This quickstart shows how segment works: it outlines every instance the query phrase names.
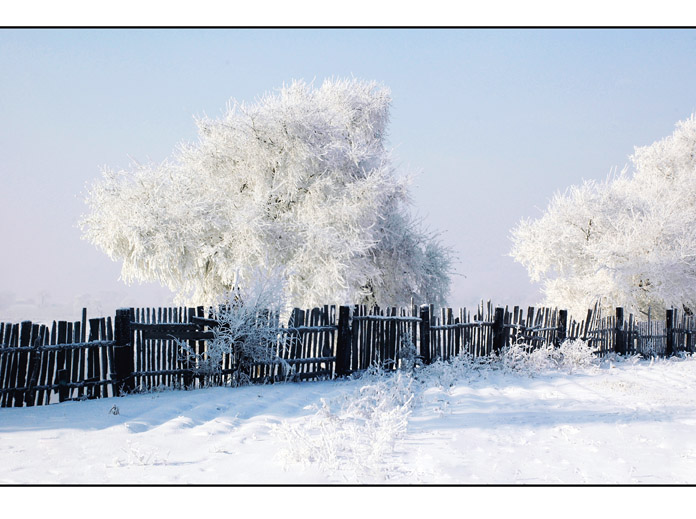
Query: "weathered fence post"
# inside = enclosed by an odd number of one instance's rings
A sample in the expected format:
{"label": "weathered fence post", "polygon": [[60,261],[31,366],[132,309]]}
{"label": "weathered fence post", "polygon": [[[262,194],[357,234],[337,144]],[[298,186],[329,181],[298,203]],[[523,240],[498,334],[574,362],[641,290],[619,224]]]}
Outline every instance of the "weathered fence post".
{"label": "weathered fence post", "polygon": [[[18,355],[17,375],[15,387],[18,389],[14,394],[14,407],[21,407],[24,403],[25,390],[19,391],[19,388],[24,388],[26,380],[28,354],[23,351]],[[24,348],[30,346],[30,341],[32,325],[32,321],[23,321],[20,326],[19,347]]]}
{"label": "weathered fence post", "polygon": [[586,318],[584,322],[584,330],[582,330],[582,339],[583,341],[587,341],[588,332],[590,331],[590,328],[592,320],[593,313],[592,309],[588,309]]}
{"label": "weathered fence post", "polygon": [[27,381],[27,391],[24,398],[26,406],[33,406],[36,398],[36,391],[34,389],[38,382],[39,371],[40,367],[41,353],[37,351],[41,344],[40,334],[41,326],[34,324],[32,327],[32,336],[31,343],[32,349],[29,354]]}
{"label": "weathered fence post", "polygon": [[674,310],[669,308],[666,312],[666,322],[665,326],[666,340],[665,356],[670,356],[674,354]]}
{"label": "weathered fence post", "polygon": [[335,370],[336,376],[343,376],[349,373],[350,369],[351,344],[350,307],[346,306],[340,306],[339,311],[337,341],[336,356],[336,365]]}
{"label": "weathered fence post", "polygon": [[565,340],[567,336],[567,310],[559,310],[558,319],[558,324],[556,336],[556,340],[557,346],[560,346]]}
{"label": "weathered fence post", "polygon": [[429,305],[422,305],[420,311],[420,355],[423,360],[424,364],[431,364],[430,338],[430,310]]}
{"label": "weathered fence post", "polygon": [[494,321],[492,330],[493,334],[493,353],[499,354],[505,345],[505,338],[504,316],[505,312],[504,308],[496,307],[494,315]]}
{"label": "weathered fence post", "polygon": [[[87,367],[87,377],[86,381],[98,381],[99,377],[99,368],[97,356],[98,354],[98,348],[94,347],[86,350],[89,355]],[[99,334],[100,318],[89,319],[90,330],[88,337],[89,342],[93,342],[99,340]],[[89,394],[89,398],[96,398],[100,396],[101,390],[100,385],[93,385],[86,390]],[[82,314],[86,324],[86,312]],[[84,336],[86,331],[83,328],[82,332]]]}
{"label": "weathered fence post", "polygon": [[626,345],[624,329],[624,311],[622,307],[616,307],[616,316],[615,329],[616,337],[614,347],[614,351],[616,354],[625,355],[626,353]]}
{"label": "weathered fence post", "polygon": [[131,340],[131,328],[130,323],[133,317],[131,309],[122,309],[116,310],[114,337],[114,366],[115,376],[114,395],[119,396],[135,389],[133,373],[134,367],[133,344]]}
{"label": "weathered fence post", "polygon": [[67,369],[61,369],[56,371],[56,375],[58,384],[59,402],[63,402],[69,399],[69,393],[70,389],[68,385],[69,383],[69,373]]}

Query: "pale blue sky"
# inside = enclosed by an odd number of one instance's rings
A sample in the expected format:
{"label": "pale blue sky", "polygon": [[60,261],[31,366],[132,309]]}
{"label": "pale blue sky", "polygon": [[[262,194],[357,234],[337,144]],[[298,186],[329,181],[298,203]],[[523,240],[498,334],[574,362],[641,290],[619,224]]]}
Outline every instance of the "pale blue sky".
{"label": "pale blue sky", "polygon": [[80,195],[86,183],[99,177],[100,166],[128,167],[129,157],[141,161],[166,159],[178,142],[196,138],[192,115],[218,116],[230,98],[248,101],[291,80],[352,76],[380,81],[392,89],[393,100],[390,138],[398,164],[407,172],[419,174],[413,187],[414,209],[458,253],[457,271],[467,277],[454,277],[451,305],[472,305],[482,298],[503,304],[534,304],[541,298],[537,287],[530,284],[523,268],[508,258],[510,229],[522,218],[538,216],[554,192],[587,178],[604,179],[612,167],[623,168],[635,145],[646,145],[671,133],[675,123],[696,111],[696,30],[519,29],[351,30],[26,30],[2,29],[0,35],[0,226],[4,253],[0,257],[0,320],[22,318],[76,318],[82,304],[109,314],[118,305],[166,304],[168,291],[152,286],[125,287],[118,279],[120,266],[82,240],[75,223],[85,208]]}

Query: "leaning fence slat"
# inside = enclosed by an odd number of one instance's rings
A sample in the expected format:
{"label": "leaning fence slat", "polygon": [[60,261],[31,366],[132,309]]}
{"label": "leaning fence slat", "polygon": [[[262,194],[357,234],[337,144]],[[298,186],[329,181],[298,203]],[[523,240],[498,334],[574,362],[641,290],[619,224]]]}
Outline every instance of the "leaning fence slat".
{"label": "leaning fence slat", "polygon": [[[16,370],[15,383],[15,388],[24,388],[27,376],[28,352],[23,350],[17,355],[18,359]],[[19,347],[26,347],[30,345],[32,325],[31,321],[25,321],[20,324]],[[18,390],[14,392],[14,407],[21,407],[24,402],[24,391]]]}
{"label": "leaning fence slat", "polygon": [[337,343],[336,352],[336,366],[335,368],[336,376],[342,376],[346,375],[350,372],[351,354],[351,348],[352,342],[350,322],[350,309],[347,305],[339,307]]}
{"label": "leaning fence slat", "polygon": [[[4,390],[9,389],[9,381],[8,383],[10,369],[11,359],[9,352],[8,353],[0,356],[0,390]],[[10,347],[12,340],[12,325],[9,323],[4,324],[3,341],[3,346]],[[0,407],[4,407],[6,404],[6,400],[8,393],[4,392],[0,395]]]}
{"label": "leaning fence slat", "polygon": [[27,390],[24,396],[24,405],[29,407],[34,405],[36,397],[36,387],[38,383],[41,355],[38,349],[41,340],[40,335],[41,326],[37,324],[33,324],[31,330],[30,345],[32,349],[29,353],[26,386],[27,384]]}
{"label": "leaning fence slat", "polygon": [[[205,362],[207,358],[206,346],[206,342],[202,339],[198,339],[196,345],[196,351],[199,362]],[[205,313],[204,307],[200,306],[195,308],[195,314],[190,317],[204,317]],[[206,383],[207,379],[203,378],[199,378],[199,386],[202,387]]]}
{"label": "leaning fence slat", "polygon": [[[110,345],[99,347],[100,365],[100,377],[102,381],[108,381],[110,370],[109,353]],[[109,341],[112,336],[110,332],[111,324],[110,316],[109,319],[102,319],[100,328],[101,332],[100,339]],[[109,385],[102,385],[100,393],[103,398],[108,397],[108,389]]]}
{"label": "leaning fence slat", "polygon": [[133,338],[129,324],[132,320],[132,309],[117,309],[114,330],[114,362],[115,366],[114,395],[119,396],[125,393],[132,392],[135,388],[134,378],[131,374],[135,371],[134,366]]}
{"label": "leaning fence slat", "polygon": [[430,342],[430,310],[428,305],[422,305],[420,311],[421,324],[420,329],[420,355],[426,365],[431,363]]}
{"label": "leaning fence slat", "polygon": [[362,321],[356,320],[360,315],[360,305],[354,305],[351,326],[351,345],[350,368],[350,372],[357,371],[359,366],[358,362],[359,354],[359,342],[362,332]]}
{"label": "leaning fence slat", "polygon": [[[19,361],[19,355],[16,349],[19,345],[19,338],[20,328],[19,324],[13,324],[10,336],[11,337],[10,348],[15,348],[15,351],[8,355],[8,369],[5,387],[8,389],[13,389],[17,387],[16,381],[18,368],[17,365]],[[13,403],[15,395],[15,391],[11,391],[7,393],[4,405],[8,407],[11,407]]]}
{"label": "leaning fence slat", "polygon": [[674,310],[669,308],[666,312],[666,322],[665,326],[666,340],[665,356],[671,356],[675,353],[674,344]]}
{"label": "leaning fence slat", "polygon": [[504,326],[504,309],[499,307],[495,309],[494,323],[493,326],[493,353],[497,355],[501,352],[504,347],[505,341],[505,333],[507,329]]}
{"label": "leaning fence slat", "polygon": [[[88,356],[87,369],[87,379],[91,380],[100,375],[98,360],[98,347],[91,347],[87,349]],[[89,319],[89,342],[94,342],[99,340],[100,336],[101,320],[97,318]],[[101,396],[101,388],[98,386],[91,386],[88,396],[92,398],[97,398]]]}
{"label": "leaning fence slat", "polygon": [[[51,385],[55,382],[56,378],[55,372],[57,364],[57,358],[58,352],[55,350],[47,352],[48,356],[48,366],[46,376],[46,383]],[[57,321],[52,322],[49,344],[52,345],[56,345],[58,340],[58,334]],[[49,405],[53,390],[47,390],[44,403]]]}
{"label": "leaning fence slat", "polygon": [[[36,384],[41,387],[46,385],[48,378],[48,360],[50,353],[42,350],[39,354],[40,358],[39,376]],[[39,332],[38,343],[39,346],[43,346],[47,344],[49,340],[49,331],[47,326],[42,325]],[[36,405],[45,405],[45,397],[46,389],[38,389],[36,397]]]}

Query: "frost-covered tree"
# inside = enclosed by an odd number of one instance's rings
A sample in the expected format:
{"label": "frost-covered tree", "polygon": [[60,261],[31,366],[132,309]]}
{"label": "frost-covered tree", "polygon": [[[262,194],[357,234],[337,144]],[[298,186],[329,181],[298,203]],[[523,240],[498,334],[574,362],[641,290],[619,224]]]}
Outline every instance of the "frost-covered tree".
{"label": "frost-covered tree", "polygon": [[513,244],[512,257],[526,267],[532,280],[542,282],[547,304],[569,308],[576,315],[582,316],[597,300],[604,309],[622,305],[634,313],[661,315],[669,307],[696,309],[696,120],[693,116],[678,123],[672,135],[649,146],[637,148],[631,157],[632,167],[602,182],[588,181],[555,195],[541,219],[521,221],[512,232]]}
{"label": "frost-covered tree", "polygon": [[388,305],[407,303],[411,297],[422,302],[443,303],[449,288],[449,253],[415,224],[408,211],[408,180],[396,175],[385,141],[390,107],[390,91],[376,83],[353,80],[326,80],[319,89],[298,80],[250,104],[231,103],[223,117],[198,119],[199,142],[181,145],[170,159],[160,164],[136,165],[129,171],[103,170],[103,178],[90,187],[87,196],[88,212],[81,221],[84,237],[117,261],[123,261],[122,278],[126,281],[158,281],[177,293],[179,301],[201,304],[219,301],[234,287],[248,284],[252,272],[283,270],[287,302],[298,306],[342,302]]}

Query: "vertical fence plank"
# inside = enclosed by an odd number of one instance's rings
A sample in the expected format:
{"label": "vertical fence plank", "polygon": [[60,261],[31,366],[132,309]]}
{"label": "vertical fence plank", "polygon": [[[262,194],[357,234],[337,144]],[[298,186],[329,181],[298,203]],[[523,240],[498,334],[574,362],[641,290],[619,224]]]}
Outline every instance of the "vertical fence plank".
{"label": "vertical fence plank", "polygon": [[[4,379],[7,363],[8,355],[5,353],[0,353],[0,407],[2,407],[2,401],[4,393]],[[0,323],[0,348],[4,349],[8,347],[8,338],[6,330],[6,323]]]}
{"label": "vertical fence plank", "polygon": [[[109,380],[108,374],[109,372],[108,350],[108,346],[102,346],[98,348],[99,362],[99,374],[100,380],[105,382]],[[111,320],[102,319],[100,322],[100,339],[106,341],[111,340],[108,338],[109,334],[108,328],[111,326]],[[102,399],[108,397],[108,385],[105,384],[100,386],[99,394]]]}
{"label": "vertical fence plank", "polygon": [[634,331],[633,327],[634,325],[633,314],[630,312],[627,325],[625,329],[625,334],[626,354],[635,354],[634,345]]}
{"label": "vertical fence plank", "polygon": [[[288,333],[289,344],[288,342],[288,358],[292,360],[298,359],[300,355],[302,336],[300,332],[294,331]],[[289,327],[297,327],[303,324],[302,310],[296,307],[292,310],[289,322]],[[297,364],[291,363],[289,365],[292,372],[297,373]]]}
{"label": "vertical fence plank", "polygon": [[[48,366],[46,376],[46,383],[51,385],[55,384],[56,378],[57,360],[58,354],[57,350],[48,351]],[[56,345],[58,340],[58,331],[57,322],[53,321],[52,323],[49,342],[50,345]],[[55,390],[47,390],[45,397],[44,403],[49,404]]]}
{"label": "vertical fence plank", "polygon": [[423,360],[424,365],[430,364],[432,359],[430,349],[430,309],[429,305],[421,305],[420,316],[421,320],[420,325],[420,351],[419,353]]}
{"label": "vertical fence plank", "polygon": [[[76,350],[68,349],[65,354],[66,364],[67,382],[68,384],[74,381],[73,372],[73,367],[75,363],[73,361],[73,356]],[[70,344],[74,343],[74,330],[72,322],[66,322],[66,344]],[[68,399],[73,398],[74,388],[68,387]]]}
{"label": "vertical fence plank", "polygon": [[[162,369],[162,351],[164,347],[165,340],[157,340],[155,344],[152,345],[155,347],[155,360],[153,368],[154,370],[161,371]],[[163,384],[163,380],[161,375],[156,375],[154,380],[155,388]],[[162,323],[162,308],[158,306],[157,310],[156,323]],[[153,320],[155,320],[154,317],[154,308],[153,311]]]}
{"label": "vertical fence plank", "polygon": [[59,402],[63,402],[70,399],[69,376],[70,378],[69,372],[67,368],[59,369],[56,374],[58,387],[59,398]]}
{"label": "vertical fence plank", "polygon": [[[151,372],[154,370],[154,359],[157,340],[149,339],[147,340],[143,340],[142,347],[145,355],[146,371]],[[146,312],[146,322],[149,324],[155,324],[155,313],[154,308],[147,307]],[[146,390],[151,390],[154,386],[154,375],[151,374],[145,377]],[[191,314],[189,314],[189,323],[190,319]]]}
{"label": "vertical fence plank", "polygon": [[[324,334],[323,347],[320,357],[327,357],[335,354],[335,350],[334,346],[335,342],[334,339],[336,334],[332,331],[325,331]],[[325,304],[324,309],[324,326],[332,326],[337,324],[336,319],[336,309],[335,305],[330,306]],[[321,364],[321,369],[327,369],[331,370],[331,364],[327,363]],[[335,369],[335,363],[334,365],[334,371]]]}
{"label": "vertical fence plank", "polygon": [[[24,396],[25,390],[21,390],[18,388],[24,388],[27,376],[28,353],[23,351],[18,354],[18,360],[16,369],[15,386],[18,390],[14,394],[14,407],[21,407],[24,402]],[[30,344],[32,325],[31,321],[23,321],[20,326],[19,347],[28,347]]]}
{"label": "vertical fence plank", "polygon": [[567,321],[568,313],[566,309],[558,311],[558,327],[556,335],[556,342],[557,346],[561,346],[566,339],[567,335],[567,328],[568,324]]}
{"label": "vertical fence plank", "polygon": [[[4,390],[9,389],[9,377],[12,355],[10,351],[7,351],[0,356],[0,390]],[[9,349],[11,347],[12,339],[12,326],[9,322],[4,325],[3,342],[2,347]],[[9,393],[4,391],[0,393],[0,407],[5,407]]]}
{"label": "vertical fence plank", "polygon": [[[18,352],[14,351],[8,354],[8,366],[5,387],[9,390],[17,387],[16,383],[19,358]],[[16,348],[19,344],[19,340],[20,328],[19,324],[13,324],[10,335],[10,348]],[[11,407],[13,403],[15,395],[15,391],[10,391],[5,394],[4,406]]]}
{"label": "vertical fence plank", "polygon": [[[165,369],[170,370],[176,369],[174,358],[174,341],[168,340],[166,343],[166,358]],[[171,374],[165,377],[165,382],[167,386],[171,387],[175,387],[176,383],[176,379],[175,375]],[[170,307],[166,309],[166,321],[170,323],[173,322],[174,312],[173,308]]]}
{"label": "vertical fence plank", "polygon": [[[89,347],[86,352],[88,354],[87,373],[87,380],[94,380],[100,377],[98,358],[98,352],[96,347]],[[100,339],[101,319],[97,318],[89,319],[89,342],[97,341]],[[87,389],[87,393],[90,398],[97,398],[101,395],[100,386],[93,386]]]}
{"label": "vertical fence plank", "polygon": [[[330,356],[335,356],[337,340],[337,331],[329,331],[325,336],[327,340],[325,347],[325,351],[321,355],[325,357]],[[338,323],[337,318],[337,309],[336,305],[330,305],[328,308],[327,325],[333,326],[337,326]],[[331,364],[326,364],[327,369],[331,370]],[[335,361],[333,364],[333,370],[335,373]]]}
{"label": "vertical fence plank", "polygon": [[[304,358],[307,359],[316,357],[317,344],[319,337],[316,332],[311,331],[306,334],[306,348]],[[311,327],[317,326],[319,321],[319,309],[315,307],[308,311],[306,315],[307,325]],[[313,373],[316,369],[316,363],[304,363],[304,373]]]}
{"label": "vertical fence plank", "polygon": [[[86,351],[82,348],[71,350],[72,356],[72,369],[71,382],[77,383],[85,381],[85,360]],[[81,324],[78,320],[72,323],[72,343],[79,343],[81,335]],[[85,389],[82,385],[74,389],[75,397],[78,398],[82,397]]]}
{"label": "vertical fence plank", "polygon": [[41,358],[41,352],[37,350],[41,344],[41,335],[40,337],[41,326],[37,324],[33,324],[31,330],[30,346],[32,349],[29,353],[27,377],[27,389],[24,400],[24,405],[29,407],[34,405],[36,397],[36,392],[35,388],[38,383]]}
{"label": "vertical fence plank", "polygon": [[675,351],[674,346],[674,310],[669,308],[666,312],[666,322],[665,327],[666,339],[665,356],[670,356],[674,355]]}
{"label": "vertical fence plank", "polygon": [[[359,321],[353,320],[351,328],[351,357],[350,370],[355,371],[359,369],[359,342],[362,332],[363,321]],[[361,305],[354,305],[353,312],[353,316],[361,316]]]}
{"label": "vertical fence plank", "polygon": [[[203,340],[199,340],[197,343],[197,356],[202,363],[207,357],[206,347],[207,343]],[[205,310],[203,306],[199,306],[195,308],[195,315],[201,318],[205,316]],[[208,383],[208,379],[203,377],[199,379],[199,384],[202,386]]]}
{"label": "vertical fence plank", "polygon": [[[362,352],[360,369],[366,369],[369,365],[372,359],[373,321],[369,320],[363,320],[363,325],[365,328],[365,334],[364,341],[362,345]],[[365,316],[374,315],[374,308],[369,310],[366,306],[366,311]]]}
{"label": "vertical fence plank", "polygon": [[[67,385],[69,381],[67,353],[65,349],[59,349],[57,355],[57,363],[55,375],[58,388],[59,402],[63,402],[69,398],[69,389]],[[65,320],[58,322],[58,331],[57,344],[68,344],[68,324]]]}
{"label": "vertical fence plank", "polygon": [[501,352],[504,347],[505,341],[505,332],[506,328],[504,326],[504,309],[500,307],[496,307],[494,315],[494,321],[492,330],[493,334],[492,340],[493,344],[492,345],[493,353],[497,355]]}
{"label": "vertical fence plank", "polygon": [[[173,369],[178,370],[182,368],[182,361],[181,357],[182,353],[178,343],[174,342],[173,341],[172,348]],[[178,308],[173,308],[172,313],[172,322],[179,323],[179,312]],[[183,379],[182,374],[178,373],[175,377],[175,387],[181,388]]]}
{"label": "vertical fence plank", "polygon": [[[390,370],[396,369],[397,353],[397,321],[393,320],[388,323],[389,327],[388,357],[388,362],[390,362]],[[394,316],[398,315],[396,307],[392,307],[391,311],[391,315]]]}
{"label": "vertical fence plank", "polygon": [[[76,342],[83,342],[83,343],[87,341],[87,309],[83,307],[81,315],[81,322],[80,329],[81,331],[79,341],[76,337]],[[81,354],[80,355],[83,362],[91,362],[91,359],[87,359],[88,354],[87,350],[80,349]],[[93,394],[94,388],[99,388],[99,386],[93,386],[90,388],[85,388],[85,391],[89,393],[90,395]],[[83,363],[82,371],[84,376],[85,370],[84,365]]]}
{"label": "vertical fence plank", "polygon": [[[40,364],[38,381],[37,382],[39,386],[45,386],[48,380],[51,380],[48,374],[48,363],[50,352],[45,351],[40,353]],[[42,325],[39,335],[39,345],[43,346],[48,344],[50,339],[48,326]],[[43,405],[48,402],[45,401],[47,391],[41,389],[37,391],[36,405]]]}
{"label": "vertical fence plank", "polygon": [[117,310],[114,329],[114,353],[115,375],[114,394],[117,396],[134,391],[135,385],[133,374],[134,368],[134,354],[133,335],[131,331],[130,323],[133,319],[133,314],[132,309],[127,309],[123,308]]}
{"label": "vertical fence plank", "polygon": [[[102,356],[104,375],[103,380],[113,381],[115,378],[115,370],[113,356],[113,346],[108,346],[104,348],[105,352]],[[112,320],[110,316],[105,319],[106,331],[106,338],[109,342],[114,340],[114,333]],[[108,394],[109,386],[105,385],[103,389],[104,394]],[[111,396],[115,396],[113,390],[113,382],[110,386]]]}
{"label": "vertical fence plank", "polygon": [[[196,386],[196,378],[194,378],[193,373],[197,367],[197,360],[194,355],[187,357],[186,368],[192,371],[185,375],[185,386],[192,389]],[[185,322],[190,323],[195,315],[195,308],[186,308]],[[196,341],[190,339],[188,342],[189,351],[197,354]]]}
{"label": "vertical fence plank", "polygon": [[338,332],[336,352],[336,376],[342,376],[347,375],[350,371],[351,362],[352,340],[350,322],[350,308],[347,306],[339,306],[338,328]]}
{"label": "vertical fence plank", "polygon": [[623,308],[617,306],[615,317],[616,315],[615,326],[615,336],[614,351],[616,354],[625,355],[626,351],[625,345],[624,322],[624,315]]}

